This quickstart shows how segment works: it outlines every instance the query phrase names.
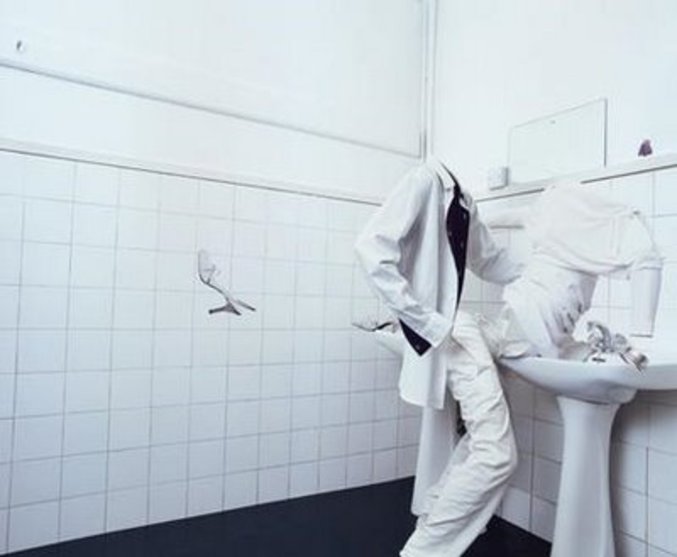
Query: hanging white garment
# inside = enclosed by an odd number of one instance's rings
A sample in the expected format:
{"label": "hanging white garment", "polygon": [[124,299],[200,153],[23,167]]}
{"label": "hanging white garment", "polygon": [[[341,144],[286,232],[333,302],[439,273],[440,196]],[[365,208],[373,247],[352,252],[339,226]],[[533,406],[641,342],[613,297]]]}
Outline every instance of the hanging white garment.
{"label": "hanging white garment", "polygon": [[503,298],[528,339],[542,356],[557,357],[572,338],[573,326],[590,307],[598,276],[607,275],[619,278],[629,278],[631,273],[640,269],[661,269],[662,260],[644,220],[638,211],[597,194],[587,187],[576,182],[553,186],[543,192],[523,216],[523,225],[532,245],[532,254],[521,277],[505,288]]}

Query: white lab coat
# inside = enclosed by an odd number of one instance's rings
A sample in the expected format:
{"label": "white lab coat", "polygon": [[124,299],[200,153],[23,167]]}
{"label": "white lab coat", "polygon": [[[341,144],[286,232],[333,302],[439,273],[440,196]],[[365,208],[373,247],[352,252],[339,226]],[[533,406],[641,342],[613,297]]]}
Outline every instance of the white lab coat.
{"label": "white lab coat", "polygon": [[[437,349],[450,334],[456,309],[457,274],[446,231],[446,213],[453,197],[453,181],[448,172],[438,160],[432,159],[427,163],[415,168],[404,176],[383,204],[370,219],[356,242],[355,252],[370,284],[391,312],[432,346],[421,356],[409,346],[405,346],[399,385],[401,397],[412,404],[439,409],[444,407],[447,366],[441,351]],[[505,249],[495,243],[488,229],[479,218],[475,201],[463,189],[463,204],[470,214],[467,254],[467,268],[485,280],[505,284],[520,276],[521,265],[510,257]]]}
{"label": "white lab coat", "polygon": [[[409,344],[405,343],[399,385],[401,397],[407,402],[424,407],[412,510],[419,515],[426,489],[437,481],[447,463],[453,443],[453,414],[445,405],[448,362],[440,347],[451,331],[456,310],[457,274],[446,231],[446,215],[453,196],[453,181],[447,169],[437,159],[430,159],[427,163],[414,168],[403,177],[383,204],[366,224],[355,245],[356,256],[366,274],[369,284],[394,315],[432,345],[421,357]],[[488,281],[505,284],[519,276],[522,266],[495,243],[488,229],[479,218],[476,203],[464,190],[462,203],[470,214],[467,253],[467,269]]]}

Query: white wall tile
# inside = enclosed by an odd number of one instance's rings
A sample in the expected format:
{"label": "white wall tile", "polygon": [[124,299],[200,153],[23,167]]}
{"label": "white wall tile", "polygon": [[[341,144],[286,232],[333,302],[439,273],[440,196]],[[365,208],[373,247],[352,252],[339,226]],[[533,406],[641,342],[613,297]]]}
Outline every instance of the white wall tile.
{"label": "white wall tile", "polygon": [[614,538],[616,546],[617,555],[620,557],[646,557],[647,549],[646,543],[643,541],[630,536],[619,531],[614,532]]}
{"label": "white wall tile", "polygon": [[259,430],[259,419],[260,405],[259,401],[239,401],[237,402],[230,402],[227,407],[226,432],[229,437],[235,436],[256,434]]}
{"label": "white wall tile", "polygon": [[260,435],[259,458],[259,466],[263,468],[279,466],[289,463],[290,453],[290,436],[288,432],[283,432],[279,433],[271,433]]}
{"label": "white wall tile", "polygon": [[165,368],[154,370],[152,374],[152,404],[155,406],[160,406],[184,404],[188,404],[190,392],[189,388],[190,380],[190,370],[187,368]]}
{"label": "white wall tile", "polygon": [[313,494],[317,491],[319,470],[317,462],[307,462],[305,463],[297,464],[290,467],[290,497],[299,497]]}
{"label": "white wall tile", "polygon": [[677,214],[677,190],[675,186],[677,183],[677,169],[672,169],[662,170],[655,173],[655,215],[673,214]]}
{"label": "white wall tile", "polygon": [[60,515],[60,540],[62,541],[91,536],[103,533],[105,528],[104,522],[105,510],[105,494],[97,494],[82,497],[78,497],[70,499],[65,499],[61,501]]}
{"label": "white wall tile", "polygon": [[347,459],[346,484],[347,488],[368,485],[372,481],[373,459],[370,453],[351,455]]}
{"label": "white wall tile", "polygon": [[14,464],[12,475],[11,504],[13,506],[57,499],[59,495],[61,474],[61,459],[49,459],[18,462]]}
{"label": "white wall tile", "polygon": [[301,196],[286,192],[270,192],[267,201],[267,209],[266,216],[269,221],[274,223],[291,224],[302,223],[306,220],[306,215],[300,211],[299,202]]}
{"label": "white wall tile", "polygon": [[23,246],[21,277],[23,285],[58,286],[64,286],[68,285],[69,276],[70,246],[51,244],[45,244],[26,242]]}
{"label": "white wall tile", "polygon": [[159,200],[160,175],[150,172],[123,169],[120,174],[120,183],[119,204],[124,207],[132,207],[148,209],[158,209]]}
{"label": "white wall tile", "polygon": [[287,397],[291,395],[292,381],[292,372],[293,366],[289,364],[275,364],[271,365],[264,365],[261,369],[261,397],[265,399],[275,397]]}
{"label": "white wall tile", "polygon": [[[116,249],[115,274],[115,286],[119,288],[130,288],[142,290],[154,289],[155,285],[155,274],[156,254],[153,252],[136,250]],[[158,271],[159,275],[166,270],[161,263],[164,257],[169,256],[160,256],[158,259]],[[163,280],[167,280],[167,275],[163,274]],[[178,269],[172,267],[176,273]],[[159,282],[158,287],[161,286]]]}
{"label": "white wall tile", "polygon": [[319,432],[315,429],[304,429],[291,432],[291,462],[300,462],[317,460],[319,456]]}
{"label": "white wall tile", "polygon": [[74,330],[69,333],[68,338],[68,368],[75,371],[80,370],[104,370],[110,368],[111,340],[111,335],[109,330]]}
{"label": "white wall tile", "polygon": [[[70,414],[65,416],[64,430],[64,454],[73,454],[102,451],[106,450],[108,438],[108,414],[104,412],[98,412],[94,413],[84,413]],[[138,422],[137,427],[142,427],[142,423]],[[111,441],[113,441],[113,431],[111,431]]]}
{"label": "white wall tile", "polygon": [[184,331],[159,331],[155,333],[154,354],[153,360],[155,367],[162,367],[191,366],[191,336]]}
{"label": "white wall tile", "polygon": [[187,512],[188,516],[193,516],[212,513],[221,511],[222,507],[223,486],[224,480],[222,476],[216,477],[208,477],[191,480],[188,485],[188,507]]}
{"label": "white wall tile", "polygon": [[160,210],[165,211],[179,212],[192,214],[197,210],[198,206],[199,185],[197,180],[178,176],[165,175],[161,176],[160,191]]}
{"label": "white wall tile", "polygon": [[188,441],[189,431],[189,412],[187,406],[167,406],[167,407],[152,408],[151,437],[151,441],[152,445],[170,443],[180,443]]}
{"label": "white wall tile", "polygon": [[652,450],[648,454],[648,492],[650,497],[656,498],[677,505],[677,481],[675,481],[675,469],[677,469],[677,455],[673,454],[663,453]]}
{"label": "white wall tile", "polygon": [[[4,262],[0,269],[0,284],[18,284],[21,270],[22,244],[14,241],[0,241],[0,259]],[[33,262],[34,267],[32,272],[30,268],[26,269],[26,276],[29,277],[30,272],[36,275],[35,262]]]}
{"label": "white wall tile", "polygon": [[136,449],[111,452],[109,455],[107,489],[111,491],[142,486],[144,486],[148,483],[150,455],[148,448]]}
{"label": "white wall tile", "polygon": [[106,531],[111,531],[120,530],[142,526],[147,524],[147,510],[148,488],[143,487],[125,490],[109,492],[107,496]]}
{"label": "white wall tile", "polygon": [[12,421],[9,419],[0,419],[0,462],[4,462],[9,461],[12,453]]}
{"label": "white wall tile", "polygon": [[[258,465],[258,436],[250,436],[248,437],[239,437],[226,440],[226,455],[225,466],[227,474],[256,469]],[[229,489],[230,485],[227,477],[225,490],[226,498],[226,504],[228,504],[229,496]]]}
{"label": "white wall tile", "polygon": [[113,298],[112,290],[81,288],[71,288],[69,296],[69,326],[75,329],[86,328],[84,329],[93,328],[102,329],[110,327],[112,322]]}
{"label": "white wall tile", "polygon": [[23,187],[25,167],[27,161],[26,157],[22,155],[4,151],[0,151],[0,183],[0,193],[7,194],[20,195],[23,191]]}
{"label": "white wall tile", "polygon": [[234,198],[234,187],[226,184],[205,181],[201,181],[199,188],[199,213],[203,215],[221,218],[232,218],[233,214]]}
{"label": "white wall tile", "polygon": [[319,464],[319,491],[322,492],[339,490],[345,488],[346,484],[346,458],[334,458],[336,459],[322,460]]}
{"label": "white wall tile", "polygon": [[260,408],[261,413],[260,417],[259,430],[263,433],[269,433],[289,430],[291,421],[291,400],[286,398],[262,401]]}
{"label": "white wall tile", "polygon": [[44,157],[29,157],[26,162],[24,169],[24,195],[32,197],[38,197],[67,200],[72,198],[75,172],[75,164],[69,161]]}
{"label": "white wall tile", "polygon": [[16,393],[15,412],[17,416],[57,414],[63,411],[64,384],[65,378],[63,373],[38,373],[34,374],[23,374],[18,376],[16,382]]}
{"label": "white wall tile", "polygon": [[244,472],[246,473],[226,474],[224,484],[224,509],[226,510],[249,506],[255,504],[257,499],[257,472]]}
{"label": "white wall tile", "polygon": [[647,489],[647,451],[644,447],[640,447],[623,443],[612,443],[610,456],[611,478],[614,483],[640,493],[646,493]]}
{"label": "white wall tile", "polygon": [[15,425],[13,457],[17,460],[54,457],[60,455],[62,446],[62,416],[51,416],[49,417],[38,417],[16,418]]}
{"label": "white wall tile", "polygon": [[316,427],[320,420],[320,397],[316,396],[311,396],[299,397],[301,396],[292,398],[292,429],[300,429]]}
{"label": "white wall tile", "polygon": [[58,525],[59,503],[54,501],[44,503],[15,507],[10,510],[9,529],[9,543],[8,547],[11,552],[51,543],[58,539]]}
{"label": "white wall tile", "polygon": [[502,502],[502,517],[509,522],[529,531],[531,511],[531,497],[529,493],[515,488],[509,487],[506,492]]}
{"label": "white wall tile", "polygon": [[289,471],[289,467],[279,467],[266,469],[259,471],[258,484],[258,503],[264,503],[279,500],[283,500],[288,497]]}
{"label": "white wall tile", "polygon": [[0,328],[10,328],[15,329],[17,325],[19,302],[19,288],[14,286],[0,286]]}
{"label": "white wall tile", "polygon": [[78,287],[94,287],[105,288],[112,287],[114,282],[115,255],[113,250],[108,248],[87,247],[81,246],[74,246],[72,251],[71,274],[71,285]]}
{"label": "white wall tile", "polygon": [[14,411],[15,390],[16,376],[8,374],[0,375],[0,418],[9,418],[13,417]]}
{"label": "white wall tile", "polygon": [[188,455],[188,447],[186,443],[174,445],[158,446],[151,448],[151,456],[150,479],[151,484],[163,483],[187,479]]}
{"label": "white wall tile", "polygon": [[203,249],[212,253],[223,254],[232,252],[233,223],[229,220],[205,218],[201,218],[197,223],[196,238],[196,248]]}
{"label": "white wall tile", "polygon": [[75,199],[80,202],[89,203],[93,203],[112,206],[117,204],[119,185],[119,169],[114,167],[84,163],[77,163],[76,167],[75,186]]}
{"label": "white wall tile", "polygon": [[194,218],[189,216],[172,214],[162,214],[159,219],[158,242],[158,249],[168,251],[186,251],[191,252],[195,249],[196,231],[196,222]]}
{"label": "white wall tile", "polygon": [[152,355],[153,341],[151,332],[129,331],[118,331],[113,333],[112,338],[112,363],[113,369],[137,369],[150,367],[152,360]]}
{"label": "white wall tile", "polygon": [[133,209],[120,209],[118,216],[117,239],[117,245],[124,248],[155,249],[157,244],[158,219],[157,214],[152,212]]}
{"label": "white wall tile", "polygon": [[189,446],[189,478],[199,478],[220,475],[223,471],[225,442],[222,440],[211,440],[205,441],[191,442]]}
{"label": "white wall tile", "polygon": [[247,400],[256,399],[260,397],[261,375],[261,367],[253,365],[245,365],[241,366],[231,366],[228,370],[228,400]]}
{"label": "white wall tile", "polygon": [[62,464],[62,489],[61,494],[63,498],[101,492],[105,490],[106,486],[106,478],[108,457],[106,453],[89,454],[65,457]]}
{"label": "white wall tile", "polygon": [[532,497],[531,514],[531,532],[544,539],[551,542],[553,538],[556,510],[556,506],[552,503],[536,497]]}
{"label": "white wall tile", "polygon": [[226,408],[224,404],[218,403],[216,404],[203,404],[191,406],[190,415],[190,422],[189,437],[191,441],[196,440],[222,438],[225,436],[225,424]]}
{"label": "white wall tile", "polygon": [[201,367],[191,369],[189,374],[190,378],[190,386],[191,402],[196,403],[219,402],[225,400],[226,394],[226,372],[224,368],[206,368]]}
{"label": "white wall tile", "polygon": [[554,461],[561,462],[562,458],[563,436],[563,427],[558,425],[551,424],[544,422],[536,421],[534,425],[534,445],[536,454],[547,458]]}
{"label": "white wall tile", "polygon": [[374,480],[378,482],[381,481],[389,481],[395,479],[397,475],[397,450],[385,450],[374,453]]}
{"label": "white wall tile", "polygon": [[24,205],[21,199],[1,196],[0,199],[0,239],[5,240],[21,240],[22,236],[23,224]]}
{"label": "white wall tile", "polygon": [[675,436],[675,423],[677,423],[677,407],[658,405],[652,405],[650,411],[650,443],[651,448],[666,452],[673,454],[677,454],[677,436]]}
{"label": "white wall tile", "polygon": [[235,209],[233,218],[240,220],[264,222],[266,220],[267,198],[271,195],[277,198],[277,195],[271,192],[270,194],[265,190],[256,188],[235,187]]}
{"label": "white wall tile", "polygon": [[147,445],[149,441],[150,419],[150,411],[146,409],[139,409],[137,410],[118,410],[110,412],[110,449],[114,450],[138,447]]}
{"label": "white wall tile", "polygon": [[[247,298],[246,294],[253,293],[260,293],[264,291],[264,269],[266,262],[262,259],[258,259],[247,257],[234,257],[232,260],[231,277],[231,290],[234,296],[241,298],[246,302]],[[266,287],[265,291],[269,291]]]}
{"label": "white wall tile", "polygon": [[668,503],[654,499],[649,499],[648,512],[648,542],[653,546],[673,554],[677,554],[677,530],[674,525],[677,524],[677,505],[672,505]]}
{"label": "white wall tile", "polygon": [[26,200],[24,211],[24,223],[23,236],[25,241],[69,243],[71,239],[72,219],[72,205],[66,202],[39,200]]}
{"label": "white wall tile", "polygon": [[73,211],[73,244],[108,247],[113,247],[115,243],[117,227],[117,215],[114,208],[91,205],[75,204]]}
{"label": "white wall tile", "polygon": [[621,487],[615,487],[612,491],[612,513],[615,527],[621,531],[632,536],[643,540],[646,539],[646,526],[647,522],[646,509],[646,496]]}
{"label": "white wall tile", "polygon": [[148,370],[134,370],[130,371],[122,370],[117,370],[110,376],[110,409],[122,409],[141,408],[146,407],[151,399],[152,373]]}

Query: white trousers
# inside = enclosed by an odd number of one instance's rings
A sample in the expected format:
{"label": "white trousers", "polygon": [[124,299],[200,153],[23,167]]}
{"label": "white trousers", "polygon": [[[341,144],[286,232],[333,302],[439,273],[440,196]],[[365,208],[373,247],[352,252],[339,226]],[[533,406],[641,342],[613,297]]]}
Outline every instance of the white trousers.
{"label": "white trousers", "polygon": [[483,529],[495,511],[507,487],[508,482],[517,465],[517,450],[510,421],[509,412],[491,350],[498,348],[484,337],[478,317],[458,311],[452,333],[445,346],[449,357],[447,385],[452,395],[459,403],[467,432],[456,446],[440,478],[426,493],[416,528],[400,553],[401,557],[460,557]]}

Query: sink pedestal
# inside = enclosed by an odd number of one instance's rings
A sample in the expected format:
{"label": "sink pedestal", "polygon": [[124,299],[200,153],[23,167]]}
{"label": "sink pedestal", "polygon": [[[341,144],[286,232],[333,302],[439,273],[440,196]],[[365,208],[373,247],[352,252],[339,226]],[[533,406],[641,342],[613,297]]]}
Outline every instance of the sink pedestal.
{"label": "sink pedestal", "polygon": [[561,477],[551,557],[587,556],[592,557],[614,557],[615,553],[610,502],[609,457],[611,426],[620,404],[600,404],[559,396],[557,398],[564,424],[564,444]]}

